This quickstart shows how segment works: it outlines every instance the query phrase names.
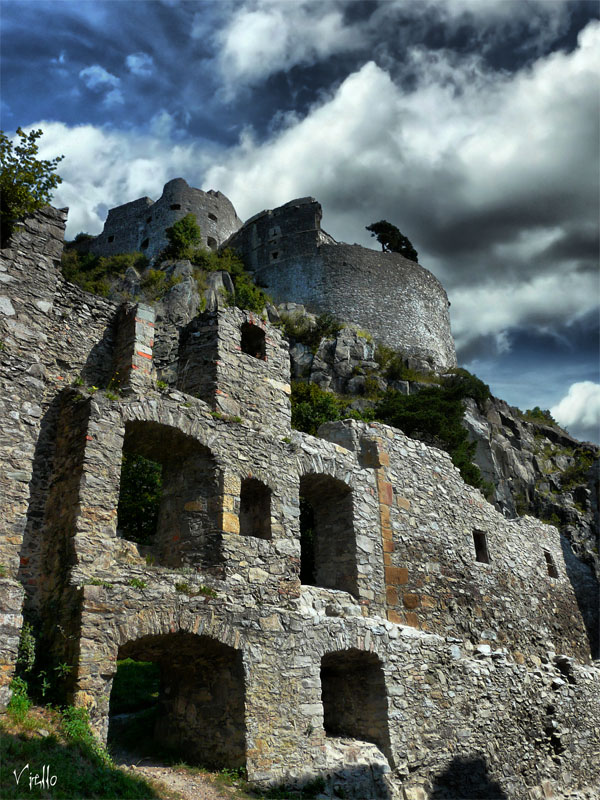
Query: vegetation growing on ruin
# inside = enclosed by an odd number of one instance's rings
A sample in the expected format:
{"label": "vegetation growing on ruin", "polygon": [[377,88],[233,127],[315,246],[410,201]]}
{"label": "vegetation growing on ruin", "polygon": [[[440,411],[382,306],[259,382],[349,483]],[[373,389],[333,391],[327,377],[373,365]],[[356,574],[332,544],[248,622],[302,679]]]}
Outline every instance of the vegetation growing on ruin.
{"label": "vegetation growing on ruin", "polygon": [[133,267],[139,272],[145,269],[149,263],[146,256],[138,252],[114,255],[109,257],[102,257],[87,253],[81,253],[73,247],[65,246],[61,261],[61,271],[65,279],[79,286],[85,291],[102,296],[107,297],[110,290],[111,281],[118,277],[122,277],[129,267]]}
{"label": "vegetation growing on ruin", "polygon": [[107,297],[110,292],[112,282],[123,277],[128,267],[134,267],[141,276],[140,287],[141,297],[137,299],[153,302],[163,297],[169,290],[182,281],[182,277],[170,274],[168,270],[159,268],[164,261],[189,260],[194,268],[193,275],[200,295],[208,287],[207,274],[216,271],[224,271],[230,274],[234,287],[234,295],[226,297],[227,303],[260,314],[271,299],[254,281],[235,252],[228,249],[218,253],[202,247],[200,229],[193,214],[188,214],[165,231],[169,242],[152,268],[148,269],[148,258],[140,252],[120,254],[106,257],[80,252],[75,245],[90,236],[86,234],[78,234],[73,242],[66,243],[62,256],[61,268],[64,278],[91,293]]}
{"label": "vegetation growing on ruin", "polygon": [[412,395],[405,395],[390,388],[370,405],[359,412],[349,406],[350,399],[320,389],[316,384],[297,382],[292,383],[292,424],[296,429],[315,435],[321,423],[350,417],[369,421],[376,420],[397,428],[412,438],[418,439],[448,452],[466,482],[488,494],[493,490],[492,486],[484,481],[478,467],[472,463],[476,445],[468,440],[467,430],[461,425],[464,412],[463,401],[469,397],[481,404],[490,394],[489,387],[464,369],[444,381],[441,386],[429,386]]}
{"label": "vegetation growing on ruin", "polygon": [[314,322],[307,314],[293,312],[289,313],[283,312],[281,316],[281,324],[287,337],[306,346],[315,354],[323,338],[334,337],[343,327],[343,323],[332,315],[328,313],[320,314]]}

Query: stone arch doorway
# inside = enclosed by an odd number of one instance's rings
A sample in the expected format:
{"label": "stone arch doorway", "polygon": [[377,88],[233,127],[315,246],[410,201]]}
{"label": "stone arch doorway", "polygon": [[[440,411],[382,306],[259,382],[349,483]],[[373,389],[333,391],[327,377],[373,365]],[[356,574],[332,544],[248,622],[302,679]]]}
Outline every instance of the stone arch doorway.
{"label": "stone arch doorway", "polygon": [[[135,742],[136,754],[145,755],[161,753],[212,769],[235,768],[246,766],[245,683],[242,652],[209,637],[183,633],[144,636],[119,647],[117,659],[119,666],[113,681],[108,737],[109,745],[118,746],[119,741]],[[139,713],[132,711],[125,720],[120,713],[116,695],[123,695],[119,686],[120,672],[126,659],[131,664],[155,664],[157,680],[153,686],[157,695],[153,706],[148,702],[143,703]]]}

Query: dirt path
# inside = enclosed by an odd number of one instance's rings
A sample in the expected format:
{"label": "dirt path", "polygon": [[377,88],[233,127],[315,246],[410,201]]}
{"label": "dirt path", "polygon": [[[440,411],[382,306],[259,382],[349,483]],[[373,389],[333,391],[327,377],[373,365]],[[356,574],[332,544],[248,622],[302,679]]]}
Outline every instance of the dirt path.
{"label": "dirt path", "polygon": [[[199,773],[195,774],[181,767],[171,767],[150,762],[145,760],[138,764],[134,763],[129,764],[120,762],[119,766],[135,776],[142,776],[152,782],[161,793],[163,800],[203,800],[231,800],[235,796],[232,792],[225,789],[218,788],[209,777]],[[163,796],[162,787],[166,790]]]}

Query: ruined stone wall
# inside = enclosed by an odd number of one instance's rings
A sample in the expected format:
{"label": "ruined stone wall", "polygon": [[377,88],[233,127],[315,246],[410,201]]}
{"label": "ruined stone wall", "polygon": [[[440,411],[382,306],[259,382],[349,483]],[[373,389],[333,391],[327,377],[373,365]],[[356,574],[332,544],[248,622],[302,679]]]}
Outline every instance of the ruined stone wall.
{"label": "ruined stone wall", "polygon": [[359,246],[338,243],[320,229],[321,207],[313,198],[301,198],[271,211],[266,211],[252,218],[229,240],[228,245],[238,250],[257,281],[279,302],[289,301],[304,304],[311,311],[328,313],[370,331],[377,340],[422,362],[422,368],[441,370],[456,366],[455,348],[450,329],[447,295],[438,280],[427,270],[395,253],[382,253]]}
{"label": "ruined stone wall", "polygon": [[189,213],[193,213],[201,229],[203,245],[213,251],[238,229],[242,224],[229,200],[220,192],[212,190],[207,192],[191,187],[180,177],[165,184],[161,197],[155,202],[145,197],[109,210],[102,233],[91,242],[90,251],[98,255],[107,256],[125,252],[141,251],[152,260],[168,245],[165,230]]}
{"label": "ruined stone wall", "polygon": [[[187,330],[165,332],[179,337],[180,387],[157,388],[153,367],[153,309],[127,304],[121,308],[64,283],[57,272],[64,215],[48,209],[30,222],[0,263],[3,291],[0,306],[3,425],[1,435],[3,509],[0,561],[7,569],[0,581],[2,649],[0,700],[7,700],[21,621],[21,598],[26,590],[26,614],[39,618],[50,653],[73,666],[73,701],[89,708],[95,732],[106,737],[111,687],[119,657],[152,660],[161,668],[159,720],[154,736],[191,759],[221,767],[247,766],[250,779],[266,785],[324,777],[348,797],[423,800],[436,797],[501,796],[517,800],[593,786],[600,771],[600,681],[598,667],[586,665],[585,636],[555,530],[534,521],[506,522],[473,488],[465,486],[446,455],[385,426],[348,421],[323,426],[320,439],[290,430],[287,347],[276,330],[253,315],[233,309],[202,316]],[[155,543],[143,546],[126,539],[117,514],[123,452],[139,453],[161,462],[166,477]],[[310,583],[301,581],[300,493],[312,503],[317,521],[316,569]],[[478,561],[474,530],[486,534],[489,563]],[[204,385],[200,371],[212,364],[211,381]],[[549,575],[546,552],[557,574]]]}

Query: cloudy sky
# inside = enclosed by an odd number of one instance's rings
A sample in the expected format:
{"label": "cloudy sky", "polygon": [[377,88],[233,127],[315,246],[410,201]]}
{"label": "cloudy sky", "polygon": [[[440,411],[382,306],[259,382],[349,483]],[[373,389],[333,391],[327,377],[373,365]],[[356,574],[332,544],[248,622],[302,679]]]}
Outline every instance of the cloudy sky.
{"label": "cloudy sky", "polygon": [[224,191],[243,219],[299,196],[313,195],[323,204],[323,228],[339,240],[377,246],[364,227],[383,218],[397,225],[419,252],[419,261],[440,279],[448,291],[459,362],[488,382],[496,395],[522,408],[546,407],[578,437],[597,440],[600,414],[598,282],[600,3],[575,0],[267,0],[207,1],[131,0],[2,0],[2,129],[11,132],[20,127],[43,127],[42,156],[66,155],[59,169],[64,181],[55,196],[55,205],[71,207],[67,235],[99,232],[109,207],[147,195],[157,199],[166,180],[182,175],[191,185]]}

